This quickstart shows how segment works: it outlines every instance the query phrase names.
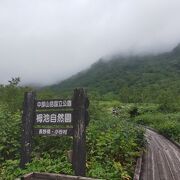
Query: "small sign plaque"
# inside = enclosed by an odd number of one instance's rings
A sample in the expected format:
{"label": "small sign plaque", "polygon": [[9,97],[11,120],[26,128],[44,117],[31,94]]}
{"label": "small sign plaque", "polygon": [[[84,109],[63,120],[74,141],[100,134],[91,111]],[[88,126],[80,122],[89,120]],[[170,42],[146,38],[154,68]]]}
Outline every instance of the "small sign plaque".
{"label": "small sign plaque", "polygon": [[67,108],[72,108],[72,100],[69,99],[65,100],[55,99],[57,100],[53,99],[55,100],[37,100],[36,103],[36,109],[48,109],[52,108],[50,109],[54,108],[52,109],[57,108],[62,108],[60,109]]}
{"label": "small sign plaque", "polygon": [[34,133],[35,135],[46,136],[73,136],[73,128],[34,128]]}
{"label": "small sign plaque", "polygon": [[35,124],[58,124],[56,125],[61,124],[71,124],[72,122],[72,113],[70,112],[38,112],[37,111],[36,116]]}

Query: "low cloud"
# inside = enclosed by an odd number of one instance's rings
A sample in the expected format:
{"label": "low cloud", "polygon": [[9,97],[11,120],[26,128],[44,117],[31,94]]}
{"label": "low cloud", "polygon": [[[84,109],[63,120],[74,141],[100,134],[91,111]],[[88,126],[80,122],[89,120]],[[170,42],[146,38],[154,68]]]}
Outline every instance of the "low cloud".
{"label": "low cloud", "polygon": [[48,85],[64,79],[77,72],[82,70],[103,56],[120,53],[126,54],[157,53],[171,50],[174,46],[180,42],[180,23],[179,19],[180,15],[180,0],[153,0],[149,1],[145,0],[97,0],[30,0],[0,0],[0,83],[6,83],[12,77],[20,76],[23,83],[33,83],[41,85]]}

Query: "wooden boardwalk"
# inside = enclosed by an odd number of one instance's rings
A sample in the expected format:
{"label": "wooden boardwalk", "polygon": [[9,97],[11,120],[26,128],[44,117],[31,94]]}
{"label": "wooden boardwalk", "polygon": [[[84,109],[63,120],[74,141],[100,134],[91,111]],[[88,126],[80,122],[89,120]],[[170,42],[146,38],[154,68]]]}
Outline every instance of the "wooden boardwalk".
{"label": "wooden boardwalk", "polygon": [[155,132],[148,129],[146,130],[147,148],[146,152],[143,157],[143,162],[141,171],[140,180],[180,180],[180,149],[167,139],[161,135]]}

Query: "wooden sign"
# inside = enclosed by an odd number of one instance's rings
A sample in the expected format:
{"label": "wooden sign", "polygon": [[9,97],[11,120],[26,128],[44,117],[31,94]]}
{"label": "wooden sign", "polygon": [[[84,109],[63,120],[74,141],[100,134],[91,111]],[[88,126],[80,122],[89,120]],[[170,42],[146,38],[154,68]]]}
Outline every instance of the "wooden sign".
{"label": "wooden sign", "polygon": [[68,99],[64,100],[66,99],[62,100],[64,99],[52,99],[50,100],[37,100],[36,103],[36,109],[50,109],[59,108],[57,109],[62,108],[60,109],[65,108],[72,108],[72,100]]}
{"label": "wooden sign", "polygon": [[[73,136],[73,145],[72,162],[75,174],[75,175],[80,176],[85,176],[86,168],[86,127],[89,121],[89,116],[87,110],[89,103],[85,90],[81,88],[82,89],[75,89],[74,94],[72,99],[62,99],[40,100],[36,100],[36,96],[34,92],[25,93],[24,100],[23,112],[22,121],[22,131],[21,150],[21,154],[20,167],[25,169],[25,164],[30,162],[31,160],[32,143],[34,135],[43,136]],[[58,127],[54,128],[50,127],[47,127],[47,125],[54,125],[62,126],[67,125],[64,127]]]}
{"label": "wooden sign", "polygon": [[34,131],[34,135],[47,136],[73,136],[73,128],[35,128]]}
{"label": "wooden sign", "polygon": [[44,124],[50,124],[48,125],[53,124],[57,125],[60,124],[71,124],[72,122],[72,113],[70,112],[36,112],[36,115],[35,124],[42,124],[46,125]]}

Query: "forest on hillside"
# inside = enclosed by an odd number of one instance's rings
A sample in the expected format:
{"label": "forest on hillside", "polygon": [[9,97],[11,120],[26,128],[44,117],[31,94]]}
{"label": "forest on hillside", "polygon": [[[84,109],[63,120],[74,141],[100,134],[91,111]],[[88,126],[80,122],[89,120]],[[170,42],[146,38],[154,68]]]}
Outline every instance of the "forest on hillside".
{"label": "forest on hillside", "polygon": [[[22,122],[21,122],[24,93],[28,91],[36,91],[38,99],[72,98],[73,88],[83,87],[87,90],[90,101],[89,113],[90,115],[90,122],[87,131],[87,152],[86,175],[90,177],[109,179],[117,179],[128,180],[132,179],[137,158],[139,157],[145,146],[144,131],[144,126],[150,127],[155,129],[165,136],[176,142],[180,142],[180,54],[179,47],[171,52],[155,56],[129,57],[116,57],[109,61],[101,60],[94,64],[87,70],[76,75],[64,81],[59,84],[39,89],[35,89],[30,87],[23,87],[19,85],[21,78],[12,78],[7,85],[0,85],[0,123],[1,127],[0,136],[0,179],[7,180],[12,180],[30,172],[42,172],[59,173],[73,175],[73,169],[67,155],[68,151],[72,149],[72,138],[68,137],[61,138],[55,137],[35,137],[33,145],[32,161],[26,165],[25,169],[19,169],[20,153],[20,147]],[[113,110],[115,110],[116,114],[112,114]]]}
{"label": "forest on hillside", "polygon": [[55,85],[45,88],[56,92],[67,91],[70,89],[78,87],[82,87],[86,88],[92,92],[99,94],[104,98],[103,96],[110,99],[114,98],[126,103],[133,102],[146,102],[157,103],[162,101],[163,97],[168,97],[167,101],[174,102],[180,101],[180,44],[170,52],[157,55],[135,56],[117,56],[113,57],[109,60],[100,60],[94,64],[88,69],[75,75],[68,79]]}

